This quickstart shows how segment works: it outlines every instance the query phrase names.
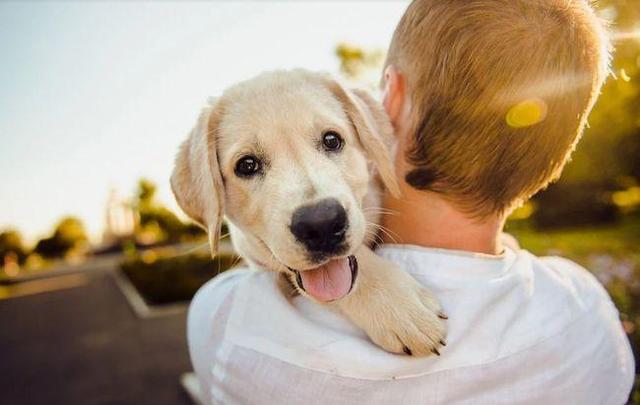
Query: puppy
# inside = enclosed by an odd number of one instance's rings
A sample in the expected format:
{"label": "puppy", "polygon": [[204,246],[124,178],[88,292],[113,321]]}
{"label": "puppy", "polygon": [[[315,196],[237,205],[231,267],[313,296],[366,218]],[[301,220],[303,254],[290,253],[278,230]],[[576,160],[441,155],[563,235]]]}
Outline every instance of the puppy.
{"label": "puppy", "polygon": [[202,110],[197,124],[180,148],[171,180],[172,189],[179,205],[187,215],[206,229],[213,255],[217,251],[222,218],[226,217],[235,249],[248,262],[261,268],[278,272],[301,294],[318,302],[335,307],[366,332],[373,342],[389,352],[417,355],[439,354],[438,349],[445,344],[445,317],[433,295],[397,266],[375,255],[369,248],[377,231],[382,185],[397,196],[398,187],[390,154],[392,128],[381,106],[363,90],[349,90],[328,76],[302,70],[269,72],[231,87]]}

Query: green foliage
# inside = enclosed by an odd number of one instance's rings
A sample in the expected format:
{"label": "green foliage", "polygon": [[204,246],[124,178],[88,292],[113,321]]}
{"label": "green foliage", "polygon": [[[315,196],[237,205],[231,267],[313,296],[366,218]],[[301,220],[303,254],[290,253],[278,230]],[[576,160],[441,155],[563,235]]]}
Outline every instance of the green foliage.
{"label": "green foliage", "polygon": [[157,189],[156,185],[148,179],[143,178],[138,181],[138,188],[136,193],[136,197],[138,202],[141,207],[153,205]]}
{"label": "green foliage", "polygon": [[6,255],[11,254],[15,255],[19,263],[22,263],[26,257],[26,250],[22,241],[22,237],[18,231],[12,229],[8,229],[0,233],[0,267]]}
{"label": "green foliage", "polygon": [[157,305],[190,300],[198,289],[206,282],[216,275],[238,263],[238,258],[231,255],[220,255],[213,259],[207,254],[192,254],[156,259],[153,253],[144,252],[140,256],[127,260],[121,265],[121,269],[127,276],[142,295],[147,303]]}
{"label": "green foliage", "polygon": [[184,223],[171,211],[157,202],[155,198],[157,189],[155,185],[150,181],[146,179],[141,179],[138,184],[135,204],[138,210],[140,219],[139,225],[136,231],[138,238],[144,240],[150,239],[154,242],[159,242],[174,243],[201,238],[204,236],[204,231],[199,227],[192,223]]}
{"label": "green foliage", "polygon": [[78,219],[74,217],[66,217],[61,220],[57,226],[54,232],[54,237],[58,238],[64,243],[70,245],[74,245],[78,243],[87,241],[87,238],[83,223]]}
{"label": "green foliage", "polygon": [[554,254],[568,257],[590,268],[589,256],[600,254],[606,254],[618,259],[630,257],[640,254],[640,216],[630,216],[616,224],[612,224],[597,226],[586,226],[541,231],[537,230],[529,221],[508,221],[504,231],[514,235],[522,246],[537,255],[545,255]]}
{"label": "green foliage", "polygon": [[566,183],[553,185],[536,197],[536,209],[533,216],[533,222],[539,228],[547,229],[571,226],[575,226],[614,222],[619,216],[619,210],[612,200],[612,194],[615,189],[615,185],[586,182],[582,183],[570,183]]}
{"label": "green foliage", "polygon": [[335,47],[335,54],[338,58],[340,62],[340,70],[350,80],[374,86],[380,78],[381,73],[380,69],[384,60],[385,52],[379,49],[366,50],[356,45],[345,43],[341,43]]}
{"label": "green foliage", "polygon": [[71,252],[85,246],[88,240],[84,226],[80,220],[74,217],[69,216],[62,219],[56,226],[53,233],[50,237],[40,240],[35,247],[34,252],[45,258],[59,258],[64,257]]}

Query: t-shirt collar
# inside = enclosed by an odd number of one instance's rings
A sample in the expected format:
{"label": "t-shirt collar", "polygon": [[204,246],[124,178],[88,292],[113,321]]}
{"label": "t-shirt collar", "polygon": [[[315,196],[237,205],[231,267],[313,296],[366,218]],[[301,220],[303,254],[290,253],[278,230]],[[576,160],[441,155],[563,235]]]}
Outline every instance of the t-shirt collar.
{"label": "t-shirt collar", "polygon": [[427,247],[407,244],[383,244],[377,247],[376,252],[385,258],[395,262],[403,263],[403,268],[413,274],[427,275],[431,277],[441,277],[452,278],[463,277],[467,279],[479,277],[484,278],[504,275],[511,267],[516,259],[517,253],[507,246],[501,254],[496,255],[458,250]]}

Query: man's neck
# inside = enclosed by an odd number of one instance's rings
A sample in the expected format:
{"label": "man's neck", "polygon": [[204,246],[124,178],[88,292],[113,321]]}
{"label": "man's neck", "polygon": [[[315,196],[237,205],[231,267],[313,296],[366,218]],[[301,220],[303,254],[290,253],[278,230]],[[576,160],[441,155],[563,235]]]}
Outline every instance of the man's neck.
{"label": "man's neck", "polygon": [[384,243],[393,243],[410,244],[429,247],[469,251],[495,255],[500,253],[504,250],[499,237],[504,224],[504,217],[496,215],[481,219],[473,219],[456,209],[451,203],[436,193],[416,190],[404,183],[402,183],[402,197],[397,199],[385,194],[383,205],[386,213],[382,215],[381,223],[384,228],[382,235]]}

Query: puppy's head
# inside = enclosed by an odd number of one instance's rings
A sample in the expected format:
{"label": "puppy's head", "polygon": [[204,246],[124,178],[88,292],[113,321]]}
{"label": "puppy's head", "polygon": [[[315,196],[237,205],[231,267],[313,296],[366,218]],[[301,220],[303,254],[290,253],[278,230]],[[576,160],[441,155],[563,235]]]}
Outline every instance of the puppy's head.
{"label": "puppy's head", "polygon": [[241,254],[255,261],[288,273],[303,292],[320,301],[329,301],[343,297],[351,290],[356,276],[357,264],[351,255],[364,242],[367,225],[362,205],[369,183],[372,166],[376,167],[384,184],[395,195],[398,190],[388,146],[384,141],[391,136],[391,127],[381,107],[365,92],[348,90],[330,77],[299,70],[288,72],[271,72],[234,86],[203,110],[193,131],[180,149],[171,182],[178,203],[188,215],[207,229],[213,253],[217,250],[221,221],[223,213],[243,239]]}

